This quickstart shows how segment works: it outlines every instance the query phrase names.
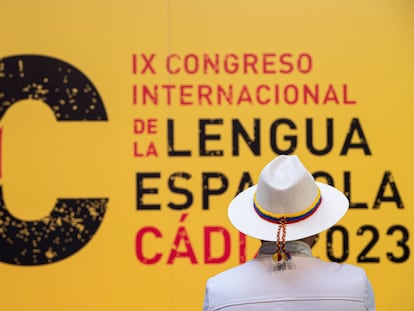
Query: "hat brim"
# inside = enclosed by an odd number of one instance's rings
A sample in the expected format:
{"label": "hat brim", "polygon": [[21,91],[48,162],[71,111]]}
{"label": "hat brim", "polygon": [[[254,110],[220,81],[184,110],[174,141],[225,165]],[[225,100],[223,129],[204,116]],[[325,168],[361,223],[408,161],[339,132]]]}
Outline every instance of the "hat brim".
{"label": "hat brim", "polygon": [[[316,212],[307,218],[298,222],[286,225],[286,241],[296,240],[317,234],[328,229],[337,223],[345,214],[349,206],[349,202],[345,195],[334,187],[320,182],[316,182],[321,192],[322,201]],[[253,199],[257,186],[256,184],[237,195],[230,203],[228,210],[228,217],[235,228],[241,232],[247,235],[257,239],[269,241],[276,241],[276,237],[278,224],[270,222],[260,217],[255,211],[253,205]]]}

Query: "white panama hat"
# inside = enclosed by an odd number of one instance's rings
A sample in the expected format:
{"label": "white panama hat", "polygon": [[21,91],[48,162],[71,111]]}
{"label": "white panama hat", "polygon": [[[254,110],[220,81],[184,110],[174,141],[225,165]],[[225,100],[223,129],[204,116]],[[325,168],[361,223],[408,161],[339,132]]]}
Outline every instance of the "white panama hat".
{"label": "white panama hat", "polygon": [[254,238],[267,241],[278,241],[281,218],[284,222],[284,233],[283,242],[301,239],[321,232],[335,225],[345,214],[349,206],[348,200],[342,192],[329,185],[315,181],[313,177],[303,165],[297,156],[280,155],[274,159],[264,167],[260,174],[258,183],[237,195],[230,203],[228,210],[228,216],[233,226],[241,232]]}

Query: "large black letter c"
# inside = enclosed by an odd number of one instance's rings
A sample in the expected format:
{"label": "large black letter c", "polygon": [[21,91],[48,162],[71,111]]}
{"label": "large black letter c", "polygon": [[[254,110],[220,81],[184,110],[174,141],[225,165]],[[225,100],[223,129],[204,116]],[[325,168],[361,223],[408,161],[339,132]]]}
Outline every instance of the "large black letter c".
{"label": "large black letter c", "polygon": [[[90,241],[102,222],[106,209],[108,198],[58,198],[56,204],[49,215],[35,221],[24,221],[13,216],[8,210],[4,201],[2,188],[0,184],[0,262],[18,265],[40,265],[60,261],[77,252]],[[69,64],[58,59],[39,55],[18,55],[0,59],[0,121],[11,106],[19,100],[28,99],[39,99],[49,106],[54,113],[57,121],[108,121],[103,102],[97,90],[88,78],[76,68]]]}

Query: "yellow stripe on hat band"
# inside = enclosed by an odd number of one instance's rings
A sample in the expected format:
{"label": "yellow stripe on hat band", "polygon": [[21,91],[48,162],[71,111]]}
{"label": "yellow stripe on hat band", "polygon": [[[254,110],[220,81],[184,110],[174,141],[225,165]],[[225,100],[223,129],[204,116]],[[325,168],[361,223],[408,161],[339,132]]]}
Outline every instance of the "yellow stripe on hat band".
{"label": "yellow stripe on hat band", "polygon": [[264,209],[260,205],[257,201],[256,192],[254,196],[254,208],[258,215],[266,220],[277,223],[279,223],[281,219],[285,219],[286,223],[292,223],[300,221],[308,217],[314,213],[320,205],[322,201],[321,193],[319,187],[318,189],[317,196],[310,206],[306,209],[302,211],[296,213],[286,214],[280,214],[272,213]]}

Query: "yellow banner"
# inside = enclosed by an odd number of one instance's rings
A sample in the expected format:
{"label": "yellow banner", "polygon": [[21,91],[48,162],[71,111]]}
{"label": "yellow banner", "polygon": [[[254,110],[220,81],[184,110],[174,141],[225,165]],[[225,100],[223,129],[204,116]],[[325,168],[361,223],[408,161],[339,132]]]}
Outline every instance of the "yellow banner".
{"label": "yellow banner", "polygon": [[326,260],[355,264],[364,268],[373,285],[378,310],[410,310],[414,308],[408,281],[414,277],[412,225],[414,197],[410,190],[413,167],[410,161],[414,156],[410,143],[414,97],[412,90],[414,78],[414,7],[412,1],[263,1],[259,3],[248,1],[79,1],[62,2],[44,1],[0,1],[2,16],[0,24],[0,260],[2,308],[13,310],[142,310],[201,310],[207,277],[255,257],[259,243],[238,233],[227,220],[227,205],[237,193],[255,183],[263,166],[278,154],[297,154],[318,180],[330,183],[345,192],[352,206],[341,222],[323,234],[315,247],[315,255]]}

